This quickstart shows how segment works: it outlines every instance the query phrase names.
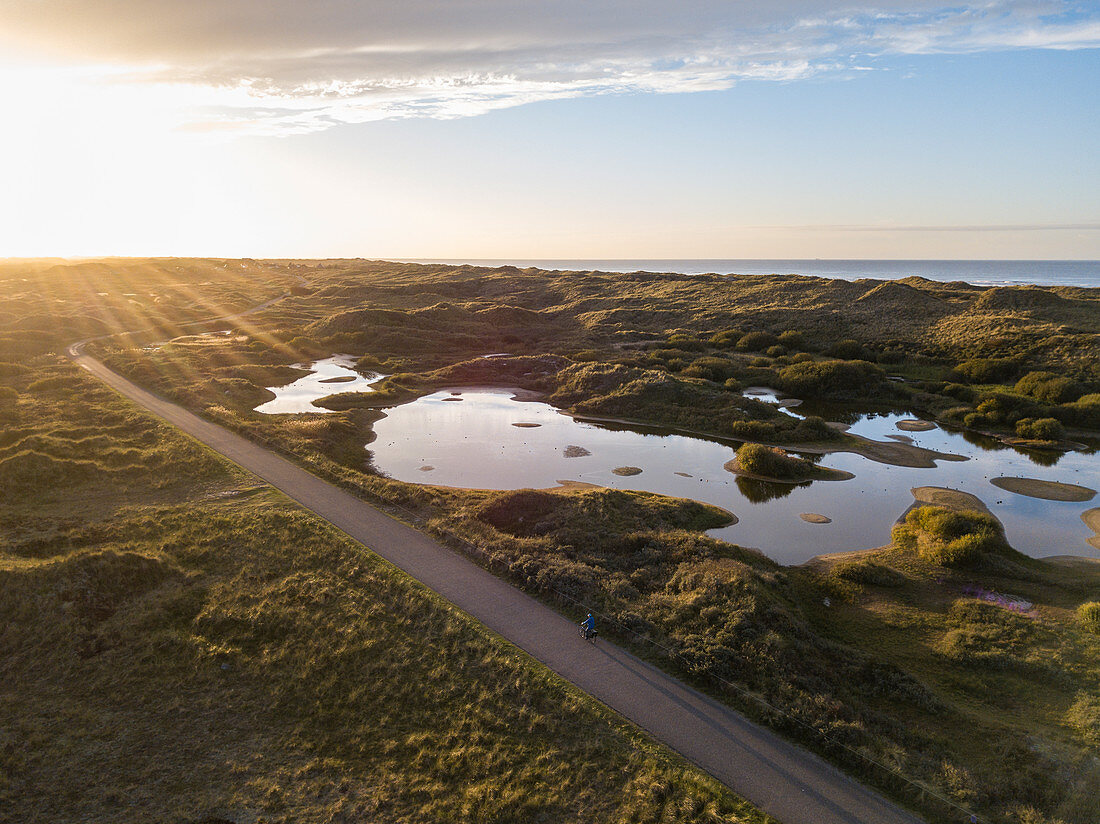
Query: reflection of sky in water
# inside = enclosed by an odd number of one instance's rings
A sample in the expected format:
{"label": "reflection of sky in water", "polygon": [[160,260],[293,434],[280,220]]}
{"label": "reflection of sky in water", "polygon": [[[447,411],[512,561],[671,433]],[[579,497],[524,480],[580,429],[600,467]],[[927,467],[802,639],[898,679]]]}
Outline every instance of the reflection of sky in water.
{"label": "reflection of sky in water", "polygon": [[[313,369],[312,373],[282,387],[270,387],[277,397],[257,407],[254,411],[269,414],[310,412],[315,413],[327,413],[333,411],[312,405],[312,401],[336,393],[370,391],[370,384],[380,380],[381,376],[364,377],[354,370],[355,358],[347,355],[337,355],[308,366],[298,365],[299,367]],[[331,383],[323,383],[327,379],[349,377],[354,379]]]}
{"label": "reflection of sky in water", "polygon": [[[891,526],[912,501],[912,486],[943,486],[962,490],[978,496],[1005,523],[1009,541],[1035,557],[1061,554],[1100,555],[1084,542],[1092,535],[1079,515],[1099,502],[1067,503],[1037,500],[998,489],[989,483],[989,477],[1018,475],[1100,488],[1100,456],[1070,452],[1053,467],[1040,467],[1010,448],[989,450],[967,442],[961,435],[937,429],[926,432],[900,432],[894,424],[908,415],[863,416],[851,429],[881,441],[887,434],[906,435],[918,446],[971,458],[961,462],[940,461],[936,468],[915,469],[883,465],[849,453],[827,455],[821,464],[855,473],[854,481],[816,482],[806,486],[747,484],[722,468],[734,453],[732,447],[686,436],[645,434],[576,421],[543,403],[514,402],[505,391],[477,390],[455,396],[445,390],[392,409],[374,427],[378,439],[369,446],[377,469],[406,482],[493,489],[554,486],[560,480],[576,480],[614,488],[652,491],[710,502],[734,512],[740,523],[711,533],[726,540],[761,549],[781,563],[797,563],[819,554],[887,544]],[[798,517],[800,513],[819,513],[834,519],[830,525],[807,524]],[[640,466],[644,473],[623,478],[611,471],[620,466]],[[584,447],[592,454],[568,459],[563,452],[571,445]],[[514,423],[539,423],[537,428],[520,428]]]}

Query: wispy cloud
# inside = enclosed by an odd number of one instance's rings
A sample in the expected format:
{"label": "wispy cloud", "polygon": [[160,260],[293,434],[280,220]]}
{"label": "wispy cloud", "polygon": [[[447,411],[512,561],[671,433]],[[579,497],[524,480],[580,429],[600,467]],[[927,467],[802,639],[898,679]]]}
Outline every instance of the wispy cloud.
{"label": "wispy cloud", "polygon": [[973,6],[943,5],[943,0],[887,0],[840,10],[820,0],[775,0],[769,3],[733,3],[720,0],[559,0],[553,3],[522,0],[327,0],[323,2],[231,0],[148,0],[136,6],[131,0],[6,0],[0,7],[0,38],[25,50],[52,52],[71,60],[130,67],[125,82],[183,85],[200,91],[201,106],[189,110],[187,128],[214,132],[284,134],[319,131],[337,124],[412,117],[457,118],[532,102],[600,94],[693,92],[725,89],[742,80],[794,81],[814,76],[866,71],[886,56],[1019,49],[1079,49],[1100,47],[1100,12],[1059,0],[989,0]]}

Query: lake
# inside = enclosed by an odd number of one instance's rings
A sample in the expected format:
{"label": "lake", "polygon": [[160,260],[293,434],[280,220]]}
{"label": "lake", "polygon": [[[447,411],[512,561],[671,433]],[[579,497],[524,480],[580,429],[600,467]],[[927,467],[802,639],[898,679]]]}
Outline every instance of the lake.
{"label": "lake", "polygon": [[[991,477],[1020,476],[1100,488],[1100,456],[1093,452],[1025,454],[991,439],[936,428],[925,432],[901,432],[896,424],[910,415],[847,413],[851,432],[875,440],[904,438],[923,448],[965,457],[965,461],[937,461],[935,468],[908,468],[882,464],[853,453],[832,453],[820,464],[855,474],[854,480],[820,481],[798,485],[762,482],[737,477],[722,467],[734,454],[735,446],[702,438],[575,419],[544,403],[514,400],[509,390],[456,388],[437,392],[389,410],[374,426],[377,437],[369,446],[375,468],[394,479],[412,483],[485,489],[548,488],[569,480],[613,488],[656,492],[715,504],[737,515],[739,523],[710,532],[721,539],[758,549],[783,564],[796,564],[820,554],[881,546],[889,541],[891,525],[912,503],[911,487],[940,485],[977,495],[1004,524],[1008,538],[1014,547],[1035,557],[1067,554],[1100,557],[1085,541],[1094,534],[1081,522],[1081,513],[1099,504],[1054,502],[1019,495],[991,485]],[[833,520],[827,524],[807,523],[800,514],[821,514]],[[331,384],[313,384],[318,397],[338,390]],[[624,467],[640,468],[642,473],[625,476],[612,471]]]}

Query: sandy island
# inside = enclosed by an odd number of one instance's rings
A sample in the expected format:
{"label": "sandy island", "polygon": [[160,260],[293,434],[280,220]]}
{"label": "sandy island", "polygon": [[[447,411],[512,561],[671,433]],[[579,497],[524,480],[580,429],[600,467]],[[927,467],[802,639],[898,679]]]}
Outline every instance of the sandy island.
{"label": "sandy island", "polygon": [[336,377],[328,378],[320,380],[319,383],[324,384],[331,384],[351,382],[358,378],[355,376],[338,376]]}
{"label": "sandy island", "polygon": [[897,428],[903,431],[915,431],[913,432],[929,431],[936,428],[935,424],[927,421],[917,420],[902,420],[895,424]]}
{"label": "sandy island", "polygon": [[798,516],[804,521],[813,524],[827,524],[832,523],[832,519],[823,515],[815,513],[802,513]]}
{"label": "sandy island", "polygon": [[990,479],[990,483],[999,488],[1017,494],[1039,499],[1064,502],[1085,502],[1090,500],[1096,495],[1096,491],[1086,487],[1070,484],[1026,478],[1014,477],[999,477]]}
{"label": "sandy island", "polygon": [[583,447],[575,445],[568,445],[563,451],[564,456],[567,458],[576,458],[591,455],[591,452]]}
{"label": "sandy island", "polygon": [[957,511],[977,511],[995,517],[985,504],[977,497],[969,493],[958,490],[941,487],[929,486],[911,488],[914,501],[898,519],[898,523],[903,522],[910,511],[920,507],[929,505]]}
{"label": "sandy island", "polygon": [[626,466],[622,467],[619,467],[612,469],[613,474],[621,476],[631,476],[640,474],[644,471],[641,468],[633,466]]}
{"label": "sandy island", "polygon": [[1094,537],[1087,539],[1087,543],[1096,549],[1100,549],[1100,507],[1096,507],[1088,510],[1081,515],[1082,521],[1095,533]]}
{"label": "sandy island", "polygon": [[537,423],[523,422],[516,422],[511,424],[513,427],[524,428],[537,428],[542,425]]}

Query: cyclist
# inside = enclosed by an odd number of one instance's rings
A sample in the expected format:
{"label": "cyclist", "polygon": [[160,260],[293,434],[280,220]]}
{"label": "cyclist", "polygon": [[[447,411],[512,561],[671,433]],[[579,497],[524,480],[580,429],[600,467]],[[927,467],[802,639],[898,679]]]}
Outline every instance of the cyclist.
{"label": "cyclist", "polygon": [[591,612],[589,612],[585,620],[580,625],[582,629],[584,637],[586,640],[590,639],[596,635],[595,624],[595,620]]}

